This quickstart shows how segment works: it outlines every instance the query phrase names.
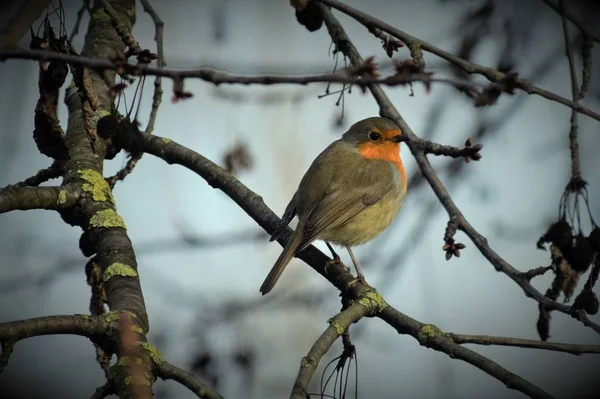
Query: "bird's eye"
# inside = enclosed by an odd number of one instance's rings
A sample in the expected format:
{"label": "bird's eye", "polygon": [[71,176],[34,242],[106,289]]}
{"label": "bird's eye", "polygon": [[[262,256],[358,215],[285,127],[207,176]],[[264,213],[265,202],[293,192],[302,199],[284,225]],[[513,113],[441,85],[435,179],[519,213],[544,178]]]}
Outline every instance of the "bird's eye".
{"label": "bird's eye", "polygon": [[376,132],[370,132],[368,135],[369,139],[374,142],[379,141],[382,135]]}

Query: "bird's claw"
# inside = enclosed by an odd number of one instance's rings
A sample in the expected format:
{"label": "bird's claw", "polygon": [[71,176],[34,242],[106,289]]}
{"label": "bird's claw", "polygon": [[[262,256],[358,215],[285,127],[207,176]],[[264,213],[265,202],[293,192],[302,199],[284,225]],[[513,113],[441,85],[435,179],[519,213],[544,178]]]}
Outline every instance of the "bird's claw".
{"label": "bird's claw", "polygon": [[330,267],[337,264],[338,265],[343,267],[348,271],[350,271],[350,268],[343,264],[339,256],[337,256],[335,257],[327,262],[326,261],[325,268],[325,273],[328,273],[329,266]]}
{"label": "bird's claw", "polygon": [[363,274],[358,274],[357,277],[352,280],[348,283],[348,287],[351,287],[358,283],[359,283],[368,288],[374,290],[374,288],[369,284],[367,282]]}

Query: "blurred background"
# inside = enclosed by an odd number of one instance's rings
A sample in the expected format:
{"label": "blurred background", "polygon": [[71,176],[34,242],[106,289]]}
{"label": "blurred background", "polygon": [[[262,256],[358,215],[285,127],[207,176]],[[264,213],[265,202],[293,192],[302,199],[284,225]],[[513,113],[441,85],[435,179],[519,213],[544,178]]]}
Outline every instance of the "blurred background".
{"label": "blurred background", "polygon": [[[135,249],[150,322],[149,338],[170,362],[198,374],[227,398],[281,398],[289,395],[301,360],[341,306],[337,290],[301,261],[294,260],[272,293],[263,298],[257,290],[281,250],[230,200],[193,173],[146,155],[125,182],[117,183],[114,194]],[[482,161],[466,164],[463,160],[429,157],[465,217],[488,239],[492,248],[520,271],[550,264],[549,252],[537,250],[535,243],[557,217],[559,201],[570,175],[568,107],[517,91],[514,96],[502,95],[495,106],[475,109],[471,100],[448,85],[434,84],[429,93],[419,84],[385,90],[413,130],[423,138],[461,147],[468,137],[484,145]],[[291,86],[216,86],[188,79],[184,88],[195,96],[173,104],[171,81],[165,79],[163,100],[154,133],[178,141],[223,166],[231,166],[235,175],[280,216],[313,158],[355,121],[379,114],[375,101],[359,90],[322,97],[327,85]],[[370,284],[401,312],[446,331],[536,339],[537,306],[507,276],[497,273],[461,232],[455,238],[467,245],[460,258],[446,262],[442,248],[447,215],[424,180],[417,178],[394,225],[379,238],[355,251]],[[541,1],[347,0],[349,4],[434,45],[484,65],[517,72],[537,85],[571,99],[570,83],[560,16]],[[325,27],[311,34],[298,23],[287,1],[263,0],[153,0],[152,4],[165,23],[165,56],[169,68],[215,67],[239,74],[307,74],[331,72],[336,64]],[[69,227],[53,212],[27,210],[0,216],[0,322],[54,314],[87,313],[90,294],[84,271],[86,260],[77,248],[81,229]],[[522,398],[477,368],[420,346],[413,338],[399,335],[379,319],[365,319],[349,330],[358,353],[358,393],[360,398]],[[71,398],[89,397],[105,381],[90,341],[78,336],[37,337],[19,342],[0,380],[0,398],[58,397]],[[38,94],[38,63],[14,60],[0,63],[0,187],[20,181],[50,164],[49,158],[39,154],[32,140],[33,114]],[[472,348],[560,398],[597,397],[599,357],[500,347]],[[600,122],[579,116],[581,164],[595,218],[600,219]],[[358,23],[334,11],[364,58],[374,55],[384,75],[393,73],[392,65],[379,40]],[[600,345],[600,336],[564,314],[553,313],[550,331],[552,341]],[[581,23],[600,37],[598,3],[580,0],[565,2]],[[155,49],[153,22],[138,4],[134,35],[143,48]],[[590,92],[582,104],[600,110],[600,53],[596,42]],[[191,398],[191,393],[173,382],[157,381],[154,390],[158,398]],[[458,70],[426,53],[427,70],[442,76],[464,78]],[[151,107],[152,78],[145,85],[138,119],[144,128]],[[71,33],[81,1],[64,0],[66,31]],[[343,350],[337,341],[315,375],[311,392],[318,392],[323,367]],[[106,164],[106,177],[125,165],[128,156],[122,153]],[[73,46],[80,51],[90,16],[85,12]],[[409,175],[421,176],[407,148],[401,150]],[[1,27],[22,2],[3,2]],[[534,279],[534,286],[545,293],[553,278],[550,274]],[[569,25],[577,55],[579,30]],[[402,61],[410,56],[403,47],[392,58]],[[62,103],[58,115],[66,127],[67,111]],[[353,369],[348,396],[354,397]],[[348,254],[339,250],[342,260],[349,264]],[[125,93],[133,99],[134,85]],[[27,48],[29,36],[20,43]]]}

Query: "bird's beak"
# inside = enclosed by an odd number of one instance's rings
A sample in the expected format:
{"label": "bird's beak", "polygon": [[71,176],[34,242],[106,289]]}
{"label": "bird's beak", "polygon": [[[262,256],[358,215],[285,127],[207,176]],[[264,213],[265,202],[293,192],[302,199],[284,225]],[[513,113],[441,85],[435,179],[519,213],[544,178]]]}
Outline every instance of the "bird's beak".
{"label": "bird's beak", "polygon": [[410,141],[409,137],[404,135],[402,135],[398,134],[400,135],[395,135],[392,139],[393,142],[397,143]]}

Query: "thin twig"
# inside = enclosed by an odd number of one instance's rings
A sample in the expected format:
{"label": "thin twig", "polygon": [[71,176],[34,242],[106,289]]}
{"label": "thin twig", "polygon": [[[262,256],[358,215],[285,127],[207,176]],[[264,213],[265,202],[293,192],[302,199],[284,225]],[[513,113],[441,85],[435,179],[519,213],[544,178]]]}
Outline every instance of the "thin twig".
{"label": "thin twig", "polygon": [[472,335],[447,333],[448,337],[452,339],[455,343],[460,344],[492,345],[516,347],[554,351],[569,353],[575,355],[588,354],[600,354],[600,345],[593,345],[573,344],[549,342],[536,340],[514,338],[510,337],[502,337],[483,335]]}
{"label": "thin twig", "polygon": [[9,341],[14,342],[31,337],[47,335],[70,334],[91,337],[96,337],[108,334],[110,326],[103,317],[96,317],[84,315],[65,315],[63,316],[48,316],[9,322],[0,323],[0,342]]}
{"label": "thin twig", "polygon": [[[155,38],[157,49],[157,68],[162,69],[167,65],[164,57],[163,38],[164,23],[151,5],[148,0],[141,0],[144,11],[150,15],[155,25]],[[159,107],[162,101],[163,90],[162,89],[162,76],[155,76],[154,85],[154,93],[152,99],[152,106],[145,132],[149,134],[153,132],[158,113]],[[112,188],[118,181],[124,180],[128,175],[132,173],[138,162],[142,159],[143,153],[133,153],[127,162],[125,167],[120,170],[113,176],[106,179]]]}
{"label": "thin twig", "polygon": [[82,21],[83,15],[86,10],[90,16],[92,11],[90,5],[90,0],[83,0],[81,6],[76,15],[76,20],[74,26],[70,35],[69,36],[69,42],[73,41],[75,36],[79,33],[79,29]]}
{"label": "thin twig", "polygon": [[198,379],[198,377],[191,373],[177,367],[166,362],[162,362],[156,366],[156,376],[164,380],[172,379],[186,387],[198,397],[204,399],[224,399],[218,393]]}
{"label": "thin twig", "polygon": [[14,184],[18,187],[23,186],[38,186],[43,183],[49,180],[60,177],[62,174],[62,162],[54,161],[51,166],[47,168],[39,170],[36,174],[26,179],[21,182]]}
{"label": "thin twig", "polygon": [[[56,60],[85,66],[96,71],[117,70],[132,76],[155,76],[166,77],[179,81],[190,78],[197,78],[216,85],[224,84],[263,85],[286,84],[305,85],[313,83],[339,83],[352,84],[361,87],[371,84],[379,84],[392,86],[405,85],[413,82],[434,83],[444,83],[460,89],[479,92],[483,85],[455,78],[437,78],[425,73],[398,74],[382,78],[377,78],[366,76],[356,76],[353,70],[345,69],[335,73],[315,75],[299,76],[272,75],[250,76],[235,75],[227,72],[210,68],[203,68],[188,70],[180,70],[156,68],[142,64],[133,65],[128,63],[114,62],[80,56],[74,56],[41,50],[28,50],[26,51],[0,53],[0,62],[9,59],[21,59],[45,61],[51,61]],[[600,114],[596,115],[590,110],[591,116],[600,120]],[[360,70],[360,66],[355,69]]]}
{"label": "thin twig", "polygon": [[[563,0],[559,0],[559,6],[561,10],[561,17],[565,43],[565,50],[569,65],[572,95],[574,103],[578,103],[579,99],[579,86],[577,82],[577,76],[571,42],[568,27],[567,17],[565,15],[565,9]],[[572,175],[571,177],[573,181],[579,181],[581,177],[578,138],[578,112],[572,111],[571,115],[569,136],[572,167],[571,170]]]}
{"label": "thin twig", "polygon": [[[473,63],[454,55],[406,33],[382,21],[345,4],[337,0],[317,0],[322,3],[328,5],[353,18],[368,28],[375,27],[380,29],[404,42],[411,50],[417,48],[435,55],[459,67],[469,74],[479,74],[496,83],[502,81],[507,75],[493,68],[487,67]],[[523,79],[516,79],[516,87],[529,94],[535,94],[544,97],[549,100],[560,103],[597,120],[600,120],[600,114],[570,100],[549,91],[538,87]]]}

